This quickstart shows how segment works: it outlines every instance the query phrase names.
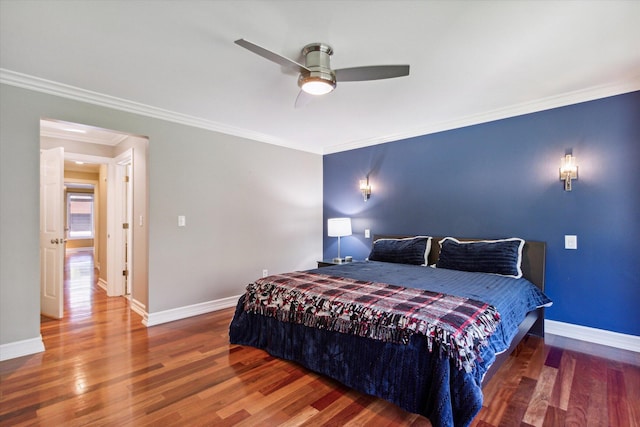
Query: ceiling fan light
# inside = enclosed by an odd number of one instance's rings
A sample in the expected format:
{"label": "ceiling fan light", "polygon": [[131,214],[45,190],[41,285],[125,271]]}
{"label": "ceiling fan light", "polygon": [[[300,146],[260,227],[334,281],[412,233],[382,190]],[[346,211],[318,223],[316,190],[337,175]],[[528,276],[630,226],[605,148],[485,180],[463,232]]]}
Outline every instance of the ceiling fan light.
{"label": "ceiling fan light", "polygon": [[309,77],[302,79],[300,87],[304,91],[312,95],[323,95],[328,93],[334,90],[336,85],[332,81],[316,77]]}
{"label": "ceiling fan light", "polygon": [[332,91],[334,87],[328,83],[324,81],[311,81],[303,84],[302,90],[312,95],[323,95],[328,93]]}

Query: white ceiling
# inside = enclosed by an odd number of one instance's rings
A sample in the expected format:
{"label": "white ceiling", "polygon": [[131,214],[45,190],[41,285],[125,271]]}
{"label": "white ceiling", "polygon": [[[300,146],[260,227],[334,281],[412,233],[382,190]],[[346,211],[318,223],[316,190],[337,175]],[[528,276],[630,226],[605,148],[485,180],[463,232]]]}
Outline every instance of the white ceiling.
{"label": "white ceiling", "polygon": [[[640,89],[640,1],[171,1],[98,1],[24,1],[0,0],[0,81],[232,134],[316,153],[329,153],[438,131]],[[300,62],[300,49],[310,42],[324,42],[333,46],[332,68],[385,64],[411,64],[411,76],[397,79],[339,84],[335,91],[298,110],[293,107],[298,91],[296,75],[232,43],[242,37]]]}

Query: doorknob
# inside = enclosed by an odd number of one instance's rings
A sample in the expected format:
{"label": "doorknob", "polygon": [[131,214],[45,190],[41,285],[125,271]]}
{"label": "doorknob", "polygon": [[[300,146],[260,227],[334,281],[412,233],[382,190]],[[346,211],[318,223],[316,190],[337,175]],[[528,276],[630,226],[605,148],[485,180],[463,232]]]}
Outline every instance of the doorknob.
{"label": "doorknob", "polygon": [[51,243],[54,244],[58,244],[59,242],[60,241],[56,238],[57,239],[51,239]]}

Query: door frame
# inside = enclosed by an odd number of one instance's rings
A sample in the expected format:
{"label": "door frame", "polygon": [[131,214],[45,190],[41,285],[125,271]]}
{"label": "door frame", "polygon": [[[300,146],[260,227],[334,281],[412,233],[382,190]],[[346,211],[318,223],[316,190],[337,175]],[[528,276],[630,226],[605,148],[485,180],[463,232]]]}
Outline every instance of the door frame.
{"label": "door frame", "polygon": [[[122,282],[122,265],[119,264],[121,257],[116,257],[118,248],[123,251],[122,225],[119,225],[121,232],[116,234],[118,221],[113,217],[116,210],[123,208],[115,206],[116,201],[123,200],[117,184],[118,169],[122,169],[115,159],[122,160],[126,156],[130,156],[131,172],[128,212],[130,217],[129,250],[131,255],[128,259],[129,263],[129,272],[131,309],[145,318],[147,314],[146,310],[148,294],[148,230],[146,217],[149,209],[148,202],[148,159],[149,137],[126,133],[106,128],[99,128],[118,134],[127,135],[134,138],[129,148],[115,157],[105,157],[101,155],[80,154],[76,151],[65,151],[65,160],[78,160],[106,165],[107,172],[106,183],[106,212],[103,218],[107,223],[103,243],[106,247],[105,252],[107,265],[103,266],[106,277],[100,279],[100,286],[106,290],[108,296],[124,296],[124,289]],[[43,148],[42,131],[41,127],[40,132],[40,149],[53,148],[52,143],[47,143]],[[139,269],[135,277],[143,278],[144,282],[134,284],[134,265]],[[145,304],[134,298],[134,291],[141,295]],[[74,126],[93,126],[74,122],[64,122]],[[60,121],[49,118],[41,118],[41,120]],[[136,184],[132,178],[138,172]],[[60,137],[64,140],[75,141],[75,139]],[[82,143],[92,143],[92,141],[78,140]],[[133,201],[134,197],[138,204],[134,206]],[[133,222],[134,216],[136,220],[135,228]],[[65,142],[60,145],[66,147]],[[136,173],[136,168],[141,168]],[[137,255],[134,260],[133,254]]]}
{"label": "door frame", "polygon": [[[122,213],[125,208],[125,193],[123,184],[126,173],[126,163],[133,163],[133,149],[129,149],[111,159],[108,165],[107,206],[108,211],[107,220],[107,258],[108,262],[107,271],[107,296],[120,296],[125,294],[125,282],[122,275],[124,257],[125,237],[122,231]],[[129,253],[129,284],[133,283],[133,273],[131,255],[132,251],[131,232],[127,233]],[[133,174],[132,172],[128,183],[130,190],[133,186]],[[133,227],[131,215],[129,214],[128,222],[130,232]],[[131,213],[131,208],[126,211]]]}

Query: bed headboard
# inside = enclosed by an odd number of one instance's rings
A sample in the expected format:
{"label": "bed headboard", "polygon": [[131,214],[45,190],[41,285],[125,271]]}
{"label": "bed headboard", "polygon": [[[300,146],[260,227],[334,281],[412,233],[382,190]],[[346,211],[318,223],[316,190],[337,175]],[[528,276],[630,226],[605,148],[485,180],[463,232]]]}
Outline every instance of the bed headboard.
{"label": "bed headboard", "polygon": [[[544,292],[545,268],[545,264],[546,242],[526,241],[523,250],[521,269],[522,267],[523,277],[530,281]],[[439,241],[445,237],[440,237],[432,236],[432,241],[431,250],[429,256],[429,265],[435,264],[438,260],[440,249]],[[400,238],[415,237],[408,235],[374,235],[373,242],[382,238]],[[486,239],[464,238],[455,238],[461,241],[477,241]]]}

